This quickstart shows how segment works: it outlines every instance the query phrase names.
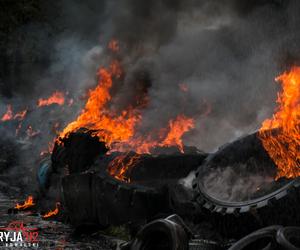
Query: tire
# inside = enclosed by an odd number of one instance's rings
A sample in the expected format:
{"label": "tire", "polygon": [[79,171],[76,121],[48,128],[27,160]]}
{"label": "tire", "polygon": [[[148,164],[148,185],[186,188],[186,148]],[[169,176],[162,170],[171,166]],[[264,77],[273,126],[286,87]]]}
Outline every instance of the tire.
{"label": "tire", "polygon": [[277,235],[277,242],[286,250],[299,250],[300,248],[300,227],[286,227],[278,230]]}
{"label": "tire", "polygon": [[67,167],[70,174],[73,173],[79,173],[88,170],[90,166],[94,163],[95,159],[100,155],[104,155],[108,150],[104,143],[104,142],[99,141],[99,138],[91,135],[93,131],[88,131],[83,128],[75,132],[70,133],[67,137],[63,138],[59,138],[56,142],[52,154],[52,164],[55,171],[59,172],[63,168]]}
{"label": "tire", "polygon": [[161,219],[153,221],[146,225],[138,232],[131,245],[129,250],[188,250],[189,248],[188,244],[189,236],[185,230],[184,226],[176,221],[176,215],[172,215],[175,216],[175,221],[171,216],[165,219]]}
{"label": "tire", "polygon": [[64,177],[62,182],[63,204],[68,213],[72,224],[77,226],[81,224],[90,223],[98,224],[104,227],[110,225],[120,225],[126,223],[136,223],[148,221],[157,214],[166,211],[167,205],[166,191],[137,185],[124,183],[117,180],[107,175],[92,173],[82,173],[80,174],[74,174]]}
{"label": "tire", "polygon": [[263,171],[275,179],[276,173],[276,167],[264,149],[256,133],[244,137],[222,147],[218,151],[207,158],[204,163],[196,172],[196,177],[193,183],[193,189],[195,193],[194,200],[198,207],[200,212],[206,213],[214,224],[222,233],[228,237],[235,237],[239,238],[253,231],[262,227],[276,224],[283,225],[300,225],[300,219],[299,211],[300,207],[300,184],[299,179],[282,179],[271,183],[273,186],[270,192],[264,192],[253,195],[256,198],[251,198],[247,200],[235,201],[220,199],[216,196],[214,196],[206,190],[203,183],[208,174],[212,172],[234,163],[238,163],[235,171],[239,171],[239,166],[251,162],[255,161],[259,162],[258,167],[253,169],[249,168],[250,173],[258,174]]}
{"label": "tire", "polygon": [[[228,249],[229,250],[237,250],[250,249],[249,246],[258,250],[261,249],[261,250],[274,249],[277,244],[276,243],[276,238],[277,230],[278,230],[283,227],[279,226],[274,225],[276,226],[272,226],[258,230],[248,235],[241,239]],[[259,242],[263,240],[265,242]]]}

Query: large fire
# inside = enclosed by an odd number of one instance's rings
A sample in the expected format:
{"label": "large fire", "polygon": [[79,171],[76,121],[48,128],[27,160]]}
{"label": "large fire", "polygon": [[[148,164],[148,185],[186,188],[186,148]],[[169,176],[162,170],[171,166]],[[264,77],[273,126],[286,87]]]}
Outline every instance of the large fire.
{"label": "large fire", "polygon": [[272,118],[264,121],[258,135],[262,141],[264,147],[278,168],[277,179],[281,177],[292,178],[300,176],[300,67],[294,67],[288,72],[286,72],[276,78],[276,81],[280,82],[282,86],[282,90],[278,95],[277,101],[278,105],[275,113]]}
{"label": "large fire", "polygon": [[[165,128],[158,129],[155,131],[150,131],[146,133],[140,134],[137,131],[143,120],[142,111],[148,104],[150,100],[146,92],[135,98],[138,100],[135,105],[130,105],[119,112],[111,109],[108,105],[113,101],[110,91],[115,81],[121,81],[124,77],[124,72],[119,61],[113,59],[109,67],[100,67],[97,73],[98,81],[97,86],[88,92],[88,99],[83,110],[76,120],[68,124],[59,136],[57,142],[61,143],[61,138],[68,137],[69,133],[76,131],[81,128],[86,128],[95,131],[93,135],[99,137],[99,140],[104,141],[112,153],[113,151],[126,152],[133,151],[139,154],[150,153],[152,148],[159,147],[165,147],[176,146],[182,153],[184,149],[182,140],[182,136],[191,129],[194,128],[194,119],[181,114],[169,121]],[[137,161],[136,157],[129,160],[129,164],[120,164],[121,156],[114,161],[117,166],[125,166],[121,168],[110,166],[110,173],[119,179],[123,179],[124,169],[134,166]],[[117,41],[112,41],[108,47],[113,51],[119,48]]]}
{"label": "large fire", "polygon": [[118,61],[113,61],[108,69],[101,67],[98,72],[98,84],[96,88],[89,91],[89,97],[84,109],[77,119],[69,124],[67,126],[60,135],[60,139],[66,137],[69,133],[77,130],[83,127],[96,131],[94,135],[99,137],[110,149],[110,151],[121,151],[123,152],[132,150],[138,153],[149,153],[152,148],[159,146],[177,146],[183,153],[182,136],[192,128],[194,127],[194,119],[179,114],[174,120],[170,120],[168,126],[158,131],[155,137],[152,131],[143,135],[136,135],[136,128],[142,121],[141,109],[147,105],[148,97],[144,97],[140,104],[135,107],[129,106],[118,114],[111,110],[106,106],[112,98],[109,92],[115,79],[119,79],[123,73]]}

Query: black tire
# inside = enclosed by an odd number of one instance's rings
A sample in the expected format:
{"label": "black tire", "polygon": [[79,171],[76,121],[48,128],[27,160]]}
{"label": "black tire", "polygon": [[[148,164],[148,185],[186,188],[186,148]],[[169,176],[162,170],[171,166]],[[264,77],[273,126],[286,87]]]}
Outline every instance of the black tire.
{"label": "black tire", "polygon": [[188,244],[189,236],[185,230],[185,229],[181,224],[167,218],[165,219],[161,219],[153,221],[146,225],[138,232],[131,245],[130,250],[188,250],[189,248]]}
{"label": "black tire", "polygon": [[77,131],[70,133],[67,137],[63,138],[58,138],[55,144],[52,154],[52,164],[54,171],[60,172],[63,168],[67,167],[70,174],[73,173],[79,173],[87,170],[94,162],[96,158],[100,155],[104,155],[108,150],[104,143],[100,141],[98,137],[91,135],[93,131],[89,131],[85,129],[81,129]]}
{"label": "black tire", "polygon": [[[298,179],[288,180],[279,180],[275,189],[268,193],[263,193],[255,198],[238,202],[222,200],[215,197],[208,193],[202,184],[202,180],[206,177],[207,171],[213,171],[219,167],[229,165],[235,162],[243,164],[246,164],[249,159],[256,161],[267,167],[262,170],[268,173],[275,178],[277,168],[264,149],[256,133],[254,134],[244,137],[230,144],[225,145],[215,153],[209,156],[201,167],[197,170],[195,179],[193,183],[193,188],[195,192],[194,199],[201,212],[210,211],[212,214],[208,212],[207,215],[211,217],[211,222],[227,237],[235,237],[239,238],[259,228],[275,224],[287,226],[295,226],[300,224],[300,216],[299,212],[300,206],[300,183]],[[258,167],[252,171],[262,171]]]}
{"label": "black tire", "polygon": [[[269,227],[260,229],[248,235],[241,239],[230,247],[228,250],[237,250],[250,249],[249,247],[251,246],[251,249],[263,250],[268,249],[275,249],[273,248],[277,245],[276,242],[276,238],[277,230],[283,227],[279,226],[271,226]],[[263,242],[259,242],[263,240],[265,241]]]}
{"label": "black tire", "polygon": [[286,228],[282,228],[277,231],[277,242],[286,250],[300,250],[300,227],[284,227]]}
{"label": "black tire", "polygon": [[120,225],[126,223],[135,223],[144,222],[149,220],[156,215],[166,210],[167,206],[166,192],[163,190],[158,190],[153,188],[124,183],[117,180],[107,175],[104,176],[96,173],[83,173],[81,174],[74,174],[64,177],[62,183],[63,202],[65,208],[68,212],[72,224],[77,225],[88,223],[93,223],[101,225],[104,227],[108,225]]}

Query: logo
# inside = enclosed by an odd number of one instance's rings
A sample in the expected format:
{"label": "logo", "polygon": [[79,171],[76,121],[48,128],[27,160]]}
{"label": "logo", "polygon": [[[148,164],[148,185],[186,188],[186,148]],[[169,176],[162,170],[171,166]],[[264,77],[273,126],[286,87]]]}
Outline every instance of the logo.
{"label": "logo", "polygon": [[25,227],[23,222],[21,221],[12,221],[7,227],[1,228],[0,229],[0,242],[1,246],[8,247],[35,247],[37,248],[39,246],[38,237],[39,236],[37,228]]}

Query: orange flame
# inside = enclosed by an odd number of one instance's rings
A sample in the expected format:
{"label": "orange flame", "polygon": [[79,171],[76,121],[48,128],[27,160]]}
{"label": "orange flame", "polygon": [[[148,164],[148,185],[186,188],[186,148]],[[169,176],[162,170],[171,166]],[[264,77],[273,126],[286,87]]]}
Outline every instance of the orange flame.
{"label": "orange flame", "polygon": [[114,61],[108,70],[102,67],[98,70],[98,74],[99,79],[97,87],[93,90],[89,90],[89,98],[84,109],[75,122],[70,122],[60,135],[61,138],[67,137],[68,133],[78,130],[83,127],[97,131],[93,134],[97,136],[109,146],[114,142],[127,140],[133,136],[134,127],[140,119],[140,117],[137,111],[131,108],[126,109],[119,115],[107,109],[105,106],[111,99],[109,91],[112,86],[113,78],[119,78],[122,71],[118,63]]}
{"label": "orange flame", "polygon": [[56,202],[56,206],[54,210],[51,210],[41,217],[45,219],[46,218],[47,218],[57,215],[59,213],[59,209],[60,203],[58,202]]}
{"label": "orange flame", "polygon": [[13,116],[12,107],[13,106],[9,105],[8,104],[6,113],[2,116],[1,121],[7,121],[13,119]]}
{"label": "orange flame", "polygon": [[18,204],[15,205],[15,209],[20,210],[24,210],[28,208],[33,207],[35,204],[33,198],[33,196],[28,196],[26,200],[25,200],[23,204],[16,203]]}
{"label": "orange flame", "polygon": [[22,110],[24,111],[21,111],[17,113],[14,115],[14,119],[23,120],[25,117],[27,113],[27,110]]}
{"label": "orange flame", "polygon": [[194,120],[191,118],[185,117],[184,115],[180,115],[174,120],[170,120],[169,123],[169,127],[170,129],[166,137],[161,144],[161,146],[178,146],[179,150],[183,153],[183,145],[182,138],[183,134],[187,132],[191,129],[195,127]]}
{"label": "orange flame", "polygon": [[281,178],[279,177],[294,178],[300,176],[300,67],[294,67],[288,72],[286,72],[275,79],[280,82],[282,86],[282,90],[278,95],[277,101],[278,105],[275,113],[272,118],[264,121],[258,135],[262,141],[264,147],[278,168],[276,179]]}
{"label": "orange flame", "polygon": [[2,122],[12,120],[18,119],[19,120],[23,120],[25,117],[27,113],[27,110],[25,110],[18,112],[14,115],[13,112],[12,107],[11,105],[7,105],[7,109],[6,113],[2,116],[1,120]]}
{"label": "orange flame", "polygon": [[123,154],[114,158],[115,159],[109,163],[108,170],[109,174],[115,178],[122,181],[130,182],[130,179],[125,175],[135,166],[136,166],[139,161],[141,156],[137,154],[132,155],[134,156],[129,156],[128,153],[127,154]]}
{"label": "orange flame", "polygon": [[52,105],[50,104],[54,104],[63,105],[65,101],[64,93],[56,91],[49,97],[50,98],[44,99],[40,98],[38,101],[38,107],[47,106]]}
{"label": "orange flame", "polygon": [[[62,138],[68,137],[69,133],[76,131],[81,128],[86,128],[94,131],[93,136],[99,137],[99,140],[104,141],[111,152],[116,151],[125,152],[134,151],[139,154],[146,153],[150,153],[151,148],[164,146],[167,147],[174,146],[178,147],[181,152],[183,152],[182,136],[191,129],[194,128],[194,120],[183,115],[178,115],[174,120],[170,120],[167,128],[157,130],[156,132],[152,131],[141,135],[137,133],[137,127],[141,124],[143,119],[141,110],[147,106],[149,102],[147,94],[143,93],[137,98],[135,107],[129,106],[119,113],[114,110],[110,109],[108,104],[112,101],[112,97],[110,91],[115,80],[121,80],[123,75],[123,71],[119,62],[114,59],[108,68],[100,67],[97,73],[98,79],[98,83],[95,89],[89,91],[88,95],[88,99],[83,110],[76,120],[68,124],[62,132],[57,140],[58,143],[62,143]],[[109,172],[118,179],[123,180],[125,172],[129,171],[137,162],[137,157],[133,157],[128,163],[121,163],[125,158],[127,162],[129,157],[125,157],[120,156],[111,164]]]}

